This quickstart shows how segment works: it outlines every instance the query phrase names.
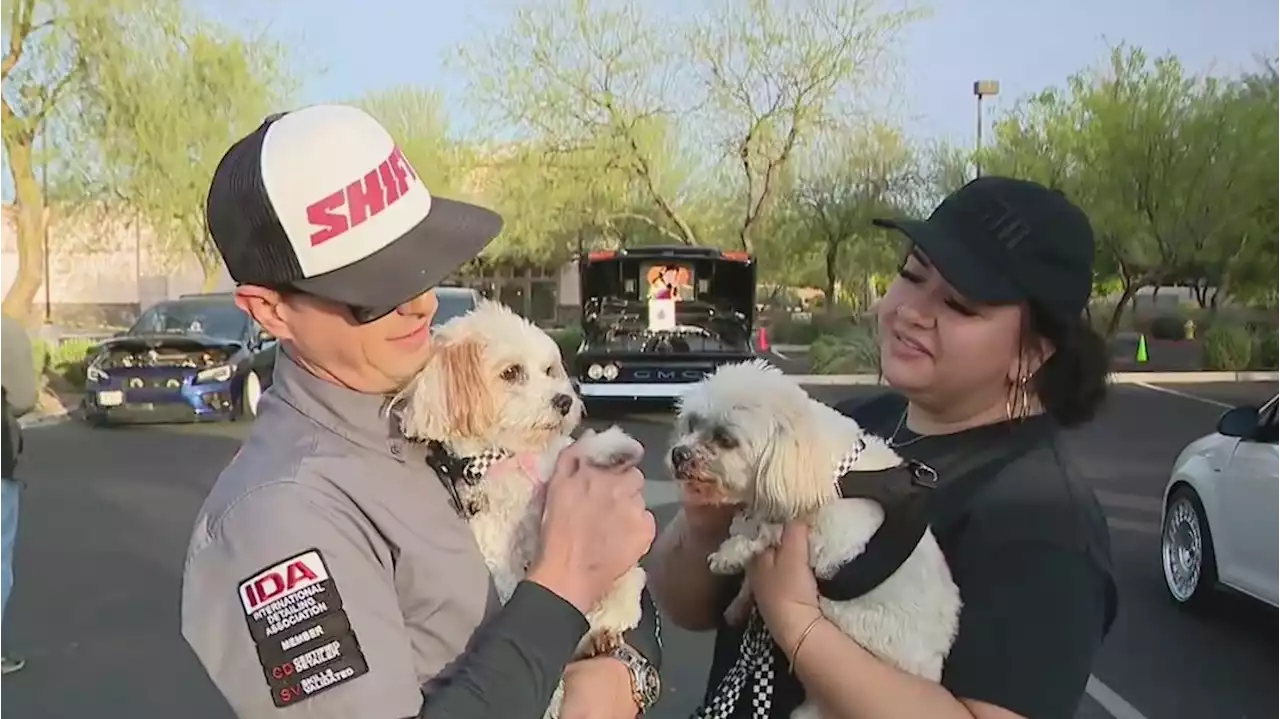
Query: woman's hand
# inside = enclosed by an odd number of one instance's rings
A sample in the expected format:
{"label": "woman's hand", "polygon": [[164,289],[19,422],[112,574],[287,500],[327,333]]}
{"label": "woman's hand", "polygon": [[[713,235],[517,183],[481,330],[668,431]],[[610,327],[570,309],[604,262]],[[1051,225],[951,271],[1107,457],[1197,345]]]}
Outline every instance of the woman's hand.
{"label": "woman's hand", "polygon": [[794,521],[785,525],[779,548],[767,550],[756,558],[748,569],[747,574],[753,597],[759,611],[775,641],[784,652],[792,653],[803,632],[821,615],[817,582],[810,564],[809,547],[809,527],[802,522]]}

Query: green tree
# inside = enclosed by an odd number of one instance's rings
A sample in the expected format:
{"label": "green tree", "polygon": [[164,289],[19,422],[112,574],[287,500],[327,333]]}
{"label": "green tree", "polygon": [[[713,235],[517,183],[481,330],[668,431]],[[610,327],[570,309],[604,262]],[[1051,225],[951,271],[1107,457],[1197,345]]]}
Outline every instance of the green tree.
{"label": "green tree", "polygon": [[[1239,301],[1273,310],[1280,310],[1280,283],[1275,282],[1280,276],[1280,194],[1272,191],[1263,202],[1260,212],[1253,219],[1254,223],[1234,264],[1229,267],[1232,296]],[[1263,188],[1280,188],[1280,137],[1274,121],[1280,114],[1280,61],[1265,58],[1260,69],[1244,75],[1239,101],[1246,102],[1265,118],[1271,118],[1270,126],[1256,147],[1265,176],[1259,181]]]}
{"label": "green tree", "polygon": [[502,213],[505,221],[502,234],[485,253],[486,258],[551,265],[563,262],[580,249],[589,249],[603,244],[620,245],[625,241],[618,234],[618,224],[625,199],[625,178],[602,162],[597,149],[590,147],[562,150],[534,142],[512,144],[486,152],[473,170],[475,196]]}
{"label": "green tree", "polygon": [[[792,253],[803,254],[806,243],[812,256],[820,257],[821,285],[827,298],[826,311],[833,312],[840,296],[863,297],[862,306],[873,300],[872,277],[891,270],[899,255],[900,242],[872,224],[872,219],[908,212],[922,181],[917,154],[899,129],[878,122],[872,124],[831,135],[802,156],[796,180],[780,214],[792,236],[782,242]],[[853,291],[841,287],[841,278],[857,278]]]}
{"label": "green tree", "polygon": [[34,296],[43,281],[44,248],[42,242],[48,217],[44,192],[36,167],[45,164],[45,158],[37,158],[37,142],[57,108],[81,89],[85,68],[92,63],[113,61],[102,54],[99,39],[116,28],[116,19],[107,4],[83,0],[55,3],[32,0],[13,0],[3,8],[3,43],[6,52],[0,62],[0,83],[3,87],[3,102],[0,106],[0,122],[6,163],[13,180],[17,230],[18,269],[13,283],[3,301],[3,313],[26,321]]}
{"label": "green tree", "polygon": [[119,33],[103,43],[120,62],[90,66],[85,76],[93,90],[82,93],[74,144],[92,154],[89,165],[99,169],[87,178],[86,195],[111,200],[125,212],[137,212],[142,225],[152,230],[170,262],[193,256],[203,269],[206,290],[211,289],[220,276],[221,260],[205,229],[204,206],[215,167],[230,145],[280,108],[292,85],[286,71],[282,46],[264,38],[249,38],[197,15],[180,3],[154,2],[143,7]]}
{"label": "green tree", "polygon": [[[631,182],[630,194],[653,208],[664,234],[689,244],[705,243],[690,216],[707,189],[732,176],[737,210],[732,232],[739,247],[752,251],[753,233],[780,192],[786,166],[796,150],[816,132],[847,112],[855,90],[879,82],[896,32],[917,14],[912,11],[881,12],[868,0],[811,0],[801,3],[723,0],[698,17],[656,21],[636,2],[591,3],[586,0],[567,0],[549,7],[545,3],[518,9],[513,24],[462,55],[479,103],[501,121],[553,147],[604,146],[611,148],[605,167],[619,169]],[[660,130],[679,127],[679,135]]]}
{"label": "green tree", "polygon": [[471,155],[471,148],[451,136],[451,127],[445,110],[442,96],[439,92],[410,85],[401,85],[366,94],[355,103],[381,122],[395,140],[431,192],[442,196],[453,197],[469,193],[468,183],[475,159]]}
{"label": "green tree", "polygon": [[1274,200],[1275,153],[1261,150],[1276,145],[1276,109],[1242,97],[1238,81],[1188,74],[1174,56],[1150,59],[1140,48],[1116,47],[1103,67],[1072,76],[1065,91],[1048,90],[1026,101],[996,125],[995,143],[984,151],[983,165],[993,172],[1036,179],[1075,198],[1089,213],[1097,234],[1099,279],[1116,278],[1123,291],[1107,327],[1114,334],[1133,296],[1142,287],[1210,279],[1219,284],[1230,284],[1228,268],[1252,235],[1247,229],[1259,215],[1265,192]]}
{"label": "green tree", "polygon": [[963,149],[944,141],[934,141],[926,145],[921,154],[923,176],[919,187],[920,192],[917,198],[917,212],[924,214],[931,212],[944,198],[973,179],[973,152]]}

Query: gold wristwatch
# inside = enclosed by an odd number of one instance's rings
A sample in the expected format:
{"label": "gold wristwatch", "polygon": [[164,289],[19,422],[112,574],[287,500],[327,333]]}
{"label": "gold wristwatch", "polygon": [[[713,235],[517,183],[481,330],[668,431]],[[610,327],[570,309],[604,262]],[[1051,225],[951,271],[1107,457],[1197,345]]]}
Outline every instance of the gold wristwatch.
{"label": "gold wristwatch", "polygon": [[625,665],[629,673],[633,698],[639,708],[640,714],[646,713],[657,701],[660,695],[661,682],[658,670],[640,653],[626,644],[622,644],[610,654]]}

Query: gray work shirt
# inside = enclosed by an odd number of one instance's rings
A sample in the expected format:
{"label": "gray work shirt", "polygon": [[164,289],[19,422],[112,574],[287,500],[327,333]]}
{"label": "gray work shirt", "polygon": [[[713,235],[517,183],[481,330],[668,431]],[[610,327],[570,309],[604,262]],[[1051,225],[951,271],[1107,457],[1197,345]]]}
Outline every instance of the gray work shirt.
{"label": "gray work shirt", "polygon": [[453,509],[445,489],[425,463],[421,448],[402,439],[386,413],[384,397],[361,394],[318,379],[279,351],[272,388],[262,398],[257,419],[246,441],[216,482],[199,513],[187,553],[182,592],[181,632],[240,719],[287,716],[409,717],[419,714],[425,687],[463,652],[477,627],[501,608],[491,577],[466,524]]}

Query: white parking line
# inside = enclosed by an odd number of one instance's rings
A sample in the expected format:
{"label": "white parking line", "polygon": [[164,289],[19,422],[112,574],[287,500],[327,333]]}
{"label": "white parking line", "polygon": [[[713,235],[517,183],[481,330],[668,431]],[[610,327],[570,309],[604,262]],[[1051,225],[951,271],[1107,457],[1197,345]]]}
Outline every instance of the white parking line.
{"label": "white parking line", "polygon": [[774,348],[770,348],[770,353],[783,360],[789,360],[790,358],[786,355]]}
{"label": "white parking line", "polygon": [[1186,399],[1197,401],[1218,407],[1228,409],[1232,409],[1233,405],[1210,399],[1173,389],[1135,380],[1132,384],[1143,388],[1176,396]]}
{"label": "white parking line", "polygon": [[1147,522],[1107,517],[1106,520],[1109,528],[1122,531],[1128,531],[1153,536],[1159,536],[1161,533],[1160,525],[1155,522]]}
{"label": "white parking line", "polygon": [[1094,493],[1103,507],[1110,507],[1142,511],[1158,515],[1162,513],[1163,505],[1161,498],[1117,492],[1095,488]]}
{"label": "white parking line", "polygon": [[1086,687],[1086,693],[1116,719],[1148,719],[1139,710],[1102,682],[1096,676],[1090,675]]}

